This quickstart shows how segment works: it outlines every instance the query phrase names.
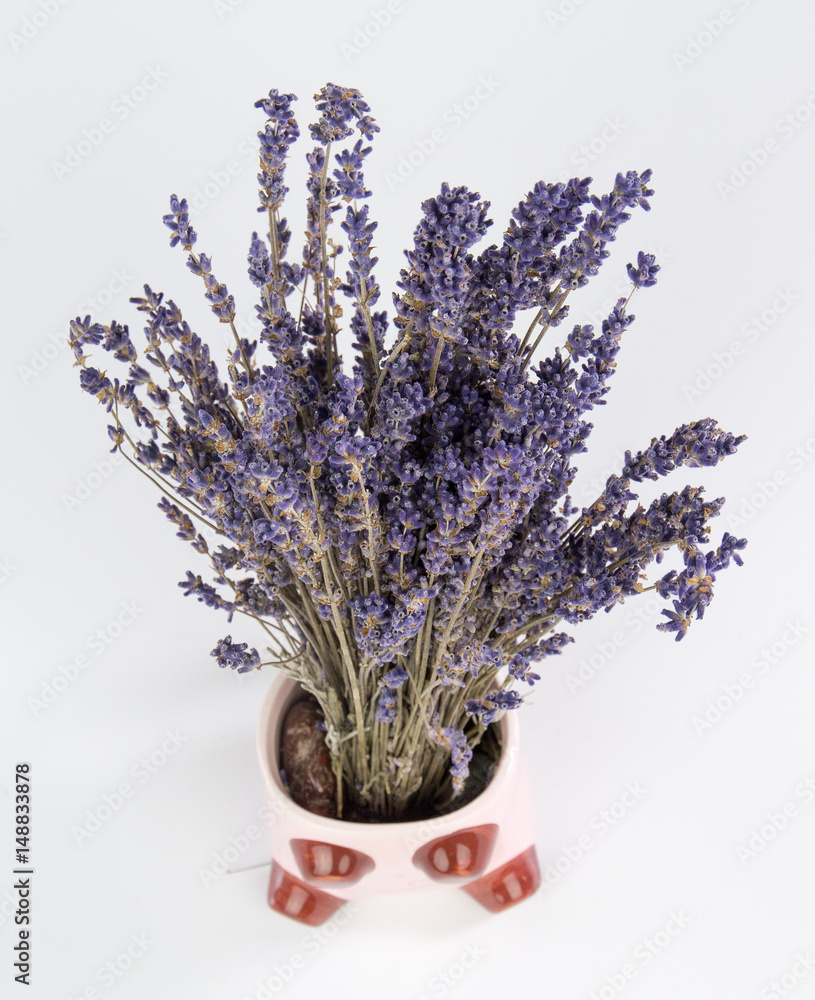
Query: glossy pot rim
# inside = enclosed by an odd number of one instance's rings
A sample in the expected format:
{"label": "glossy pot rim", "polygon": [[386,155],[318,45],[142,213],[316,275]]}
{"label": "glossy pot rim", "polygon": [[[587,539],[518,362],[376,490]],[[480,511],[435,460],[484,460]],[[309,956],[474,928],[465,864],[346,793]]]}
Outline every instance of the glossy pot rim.
{"label": "glossy pot rim", "polygon": [[[512,781],[519,766],[520,741],[518,721],[515,711],[506,711],[498,723],[502,744],[502,752],[492,779],[485,789],[467,805],[440,816],[417,820],[371,823],[326,817],[310,812],[293,801],[285,789],[280,778],[278,763],[280,731],[283,712],[293,701],[294,690],[301,687],[298,681],[278,671],[264,697],[257,732],[257,752],[266,787],[275,802],[294,818],[324,832],[326,836],[336,836],[352,829],[368,836],[380,831],[403,836],[424,833],[427,829],[445,826],[452,823],[458,826],[465,825],[483,815],[490,802],[499,798],[504,788]],[[274,756],[270,763],[269,747]]]}

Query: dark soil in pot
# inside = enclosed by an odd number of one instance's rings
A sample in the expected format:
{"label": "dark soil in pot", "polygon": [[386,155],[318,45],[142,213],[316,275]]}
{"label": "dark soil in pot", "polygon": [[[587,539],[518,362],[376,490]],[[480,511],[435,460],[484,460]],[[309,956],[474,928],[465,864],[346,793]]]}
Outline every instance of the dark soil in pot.
{"label": "dark soil in pot", "polygon": [[[336,777],[331,764],[331,756],[326,743],[325,723],[317,701],[312,695],[306,695],[288,708],[281,730],[280,765],[281,777],[294,802],[314,814],[337,819],[337,796]],[[461,793],[452,799],[449,787],[442,790],[441,801],[431,807],[400,818],[398,822],[421,821],[450,813],[468,804],[484,791],[494,775],[502,750],[496,727],[490,727],[473,751],[469,776]],[[349,803],[343,810],[342,821],[377,823],[396,821],[369,812],[355,803]]]}

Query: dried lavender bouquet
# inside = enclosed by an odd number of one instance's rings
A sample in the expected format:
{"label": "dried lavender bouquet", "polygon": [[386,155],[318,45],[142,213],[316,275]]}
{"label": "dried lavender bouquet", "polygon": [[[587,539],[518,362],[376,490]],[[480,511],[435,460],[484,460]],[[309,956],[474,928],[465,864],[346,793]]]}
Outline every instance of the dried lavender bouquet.
{"label": "dried lavender bouquet", "polygon": [[[259,136],[260,211],[268,231],[252,234],[247,271],[259,294],[260,345],[238,335],[235,300],[213,274],[211,258],[198,251],[186,201],[173,195],[165,221],[217,317],[235,336],[225,380],[175,303],[145,286],[144,297],[131,299],[146,319],[141,359],[125,325],[76,318],[70,336],[83,387],[111,413],[113,451],[120,451],[164,492],[159,507],[210,565],[211,583],[190,572],[180,587],[209,606],[248,617],[268,633],[269,659],[227,635],[212,652],[220,666],[243,672],[276,664],[316,696],[323,711],[341,801],[386,820],[412,817],[455,801],[466,787],[473,749],[502,712],[517,708],[538,677],[533,666],[573,640],[564,630],[649,589],[669,602],[658,628],[682,636],[711,600],[713,579],[746,544],[728,533],[708,552],[709,522],[723,505],[691,485],[634,509],[632,486],[680,467],[713,466],[743,441],[702,418],[631,453],[591,506],[576,510],[568,493],[592,426],[585,417],[606,396],[623,334],[634,319],[622,297],[598,330],[577,324],[546,360],[531,361],[544,335],[567,319],[569,295],[597,273],[619,228],[636,206],[648,210],[650,170],[620,174],[607,195],[590,195],[589,178],[536,186],[516,207],[499,244],[471,253],[491,224],[479,194],[446,184],[426,202],[393,297],[394,315],[376,309],[380,296],[363,169],[377,125],[358,90],[327,84],[315,97],[320,118],[311,126],[305,244],[299,261],[290,257],[291,231],[283,215],[285,162],[299,131],[291,108],[296,97],[273,90],[256,104],[268,118]],[[85,348],[99,344],[128,368],[121,382],[88,365]],[[342,297],[350,300],[354,358],[348,371],[338,349]],[[658,265],[649,253],[627,266],[633,289],[654,284]],[[683,564],[646,586],[644,569],[674,546]],[[342,268],[339,228],[345,235],[348,263]]]}

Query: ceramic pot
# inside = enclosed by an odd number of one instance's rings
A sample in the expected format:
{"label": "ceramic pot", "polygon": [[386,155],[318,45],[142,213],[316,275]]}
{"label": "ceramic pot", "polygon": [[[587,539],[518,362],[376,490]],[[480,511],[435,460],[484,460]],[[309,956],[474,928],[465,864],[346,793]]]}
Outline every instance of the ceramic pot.
{"label": "ceramic pot", "polygon": [[282,722],[289,707],[305,695],[297,682],[278,672],[264,699],[258,730],[258,755],[271,807],[272,866],[268,894],[269,905],[279,913],[312,926],[322,923],[346,902],[377,893],[421,889],[444,883],[461,888],[491,912],[499,912],[533,895],[541,881],[534,843],[528,777],[518,734],[517,713],[509,711],[499,723],[503,753],[488,787],[470,803],[445,816],[421,821],[380,823],[361,823],[323,817],[303,809],[290,798],[280,778],[279,767]]}

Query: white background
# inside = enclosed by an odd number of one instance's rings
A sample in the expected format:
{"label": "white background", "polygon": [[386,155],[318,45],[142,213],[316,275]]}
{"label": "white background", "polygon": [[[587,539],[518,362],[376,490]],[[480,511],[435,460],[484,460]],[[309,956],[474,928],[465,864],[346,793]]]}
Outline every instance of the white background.
{"label": "white background", "polygon": [[[2,595],[3,636],[2,797],[9,807],[14,762],[31,761],[34,799],[33,986],[12,982],[12,810],[0,821],[0,979],[4,995],[37,998],[184,998],[261,998],[298,953],[305,961],[279,994],[292,997],[539,996],[549,998],[706,998],[815,997],[815,798],[802,783],[815,777],[811,509],[815,447],[812,403],[814,73],[811,54],[815,14],[806,0],[712,0],[561,3],[405,0],[373,40],[375,3],[169,2],[30,1],[3,4],[2,19],[3,148],[0,265],[4,289]],[[453,889],[367,901],[322,939],[267,909],[267,868],[205,880],[202,876],[234,842],[246,847],[235,866],[268,860],[253,732],[268,674],[239,678],[218,670],[208,651],[230,627],[175,586],[197,559],[154,508],[157,496],[132,469],[109,465],[105,413],[80,390],[64,340],[68,320],[101,298],[93,318],[142,324],[128,300],[145,280],[174,298],[220,356],[220,331],[161,222],[170,192],[200,200],[194,227],[247,318],[253,310],[244,257],[256,219],[255,167],[243,153],[264,118],[251,104],[273,87],[297,93],[301,129],[314,119],[311,95],[327,80],[361,88],[381,126],[368,172],[386,305],[421,205],[444,181],[466,184],[492,201],[490,241],[499,240],[512,208],[537,181],[592,174],[598,191],[609,190],[617,170],[654,168],[653,210],[626,225],[601,276],[576,298],[572,318],[583,321],[611,300],[638,248],[654,250],[664,266],[657,287],[638,293],[607,408],[600,410],[575,493],[586,504],[622,454],[691,419],[708,416],[750,439],[718,469],[672,476],[665,488],[696,482],[729,501],[715,528],[750,537],[744,566],[723,573],[710,611],[679,644],[653,628],[659,614],[642,598],[582,627],[565,657],[549,660],[521,723],[532,770],[538,853],[549,882],[532,900],[496,917]],[[288,212],[297,248],[302,230],[304,137],[295,147]],[[76,835],[123,781],[134,793],[92,836]],[[139,760],[160,749],[170,731],[182,743],[145,782],[133,775]],[[104,117],[116,126],[69,171],[58,167]],[[110,986],[97,974],[108,962],[122,968],[134,935],[147,937],[147,950]],[[635,782],[646,792],[604,832],[601,816]],[[466,948],[478,959],[459,979]],[[444,139],[430,153],[427,138],[440,128]],[[236,639],[258,639],[234,623]]]}

